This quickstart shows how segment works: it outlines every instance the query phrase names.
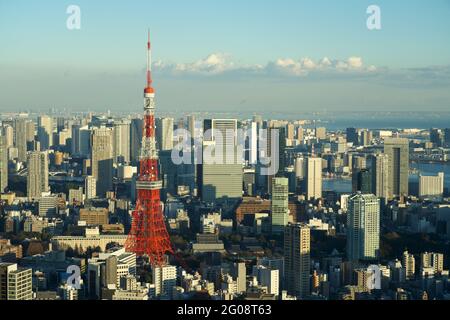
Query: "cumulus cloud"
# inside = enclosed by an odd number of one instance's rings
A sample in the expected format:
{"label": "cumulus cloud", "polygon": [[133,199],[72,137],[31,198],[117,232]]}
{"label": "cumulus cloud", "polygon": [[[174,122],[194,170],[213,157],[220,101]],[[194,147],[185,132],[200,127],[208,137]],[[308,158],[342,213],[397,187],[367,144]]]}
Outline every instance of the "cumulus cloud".
{"label": "cumulus cloud", "polygon": [[162,61],[158,61],[154,63],[154,67],[159,71],[175,75],[202,75],[206,76],[211,75],[237,74],[246,75],[282,76],[299,77],[304,77],[311,74],[322,73],[359,73],[359,74],[377,71],[376,66],[365,66],[361,57],[353,56],[343,60],[336,59],[332,60],[326,57],[316,61],[308,57],[299,59],[287,58],[281,58],[268,62],[264,65],[247,65],[245,66],[234,63],[230,55],[222,53],[213,53],[204,58],[194,62],[186,63],[166,63]]}

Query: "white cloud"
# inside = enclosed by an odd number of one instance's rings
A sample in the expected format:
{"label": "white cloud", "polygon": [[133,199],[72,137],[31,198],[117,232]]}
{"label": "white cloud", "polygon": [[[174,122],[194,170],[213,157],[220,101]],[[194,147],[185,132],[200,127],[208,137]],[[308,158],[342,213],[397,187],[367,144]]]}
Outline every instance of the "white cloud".
{"label": "white cloud", "polygon": [[355,73],[371,72],[378,71],[376,67],[372,65],[366,68],[361,57],[352,56],[344,60],[337,59],[333,60],[325,57],[317,61],[307,57],[299,59],[287,58],[280,58],[269,62],[264,65],[239,65],[233,62],[230,55],[222,53],[214,53],[209,55],[205,58],[191,63],[166,63],[162,61],[158,61],[154,63],[154,67],[159,71],[175,75],[219,75],[231,73],[245,75],[262,75],[266,76],[271,75],[298,77],[302,77],[317,73]]}
{"label": "white cloud", "polygon": [[361,68],[363,66],[363,62],[361,57],[350,57],[347,62],[349,67],[354,68]]}

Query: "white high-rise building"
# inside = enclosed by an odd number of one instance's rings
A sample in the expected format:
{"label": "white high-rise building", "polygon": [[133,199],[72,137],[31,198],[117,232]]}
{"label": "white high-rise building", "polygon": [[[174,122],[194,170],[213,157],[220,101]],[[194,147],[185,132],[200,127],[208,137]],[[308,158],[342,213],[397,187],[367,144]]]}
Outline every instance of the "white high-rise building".
{"label": "white high-rise building", "polygon": [[414,255],[408,253],[410,252],[406,251],[403,254],[402,264],[405,269],[406,273],[406,279],[410,280],[414,279],[415,275],[415,260]]}
{"label": "white high-rise building", "polygon": [[122,120],[114,123],[114,157],[117,162],[121,159],[124,163],[128,163],[131,161],[130,146],[130,134],[131,122],[128,120]]}
{"label": "white high-rise building", "polygon": [[307,200],[318,199],[322,198],[322,158],[309,157],[307,160],[306,171],[306,194]]}
{"label": "white high-rise building", "polygon": [[18,264],[4,263],[0,263],[0,300],[32,300],[33,296],[32,285],[32,269],[18,268]]}
{"label": "white high-rise building", "polygon": [[428,176],[420,175],[419,180],[419,197],[442,197],[444,192],[444,180],[445,176],[443,172],[439,172],[437,176]]}
{"label": "white high-rise building", "polygon": [[371,260],[379,258],[380,240],[380,201],[374,194],[363,194],[359,193],[351,196],[349,200],[347,218],[347,252],[349,260],[353,261],[364,260]]}
{"label": "white high-rise building", "polygon": [[9,125],[4,125],[2,130],[3,132],[2,134],[5,138],[6,147],[9,148],[14,146],[14,128]]}
{"label": "white high-rise building", "polygon": [[175,266],[168,265],[161,267],[153,267],[153,280],[155,287],[155,292],[156,296],[158,296],[162,299],[173,299],[174,294],[177,280],[177,270]]}
{"label": "white high-rise building", "polygon": [[38,140],[40,143],[40,147],[42,151],[48,150],[53,144],[53,118],[45,115],[43,115],[38,117]]}
{"label": "white high-rise building", "polygon": [[43,193],[48,193],[50,190],[48,180],[48,154],[45,152],[32,152],[28,154],[27,165],[28,172],[27,177],[27,195],[30,200],[35,199],[42,197]]}
{"label": "white high-rise building", "polygon": [[297,157],[295,160],[295,170],[296,178],[301,180],[304,179],[305,176],[307,171],[307,161],[305,161],[305,158],[301,157]]}
{"label": "white high-rise building", "polygon": [[174,146],[174,140],[173,142],[174,136],[173,137],[174,129],[174,119],[172,118],[164,118],[160,119],[157,119],[156,124],[156,128],[157,134],[156,134],[159,150],[164,151],[168,150],[172,150]]}
{"label": "white high-rise building", "polygon": [[85,194],[85,198],[86,200],[91,199],[93,199],[97,197],[96,190],[96,186],[97,182],[94,176],[87,176],[85,180],[85,191],[84,189]]}
{"label": "white high-rise building", "polygon": [[6,137],[0,135],[0,193],[4,192],[8,185],[8,157]]}
{"label": "white high-rise building", "polygon": [[280,281],[279,274],[279,270],[270,268],[260,265],[253,267],[253,274],[257,279],[259,285],[267,288],[267,293],[277,296],[279,295],[279,287]]}
{"label": "white high-rise building", "polygon": [[18,161],[21,162],[26,162],[27,160],[27,122],[29,122],[29,120],[25,118],[19,118],[15,120],[14,136],[14,140],[15,146],[18,150]]}

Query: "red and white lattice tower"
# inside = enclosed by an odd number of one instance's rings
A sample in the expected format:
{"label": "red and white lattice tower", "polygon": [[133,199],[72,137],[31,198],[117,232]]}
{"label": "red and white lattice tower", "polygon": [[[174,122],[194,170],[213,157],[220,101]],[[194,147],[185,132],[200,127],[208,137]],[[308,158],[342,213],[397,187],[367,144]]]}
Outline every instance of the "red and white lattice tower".
{"label": "red and white lattice tower", "polygon": [[159,160],[156,146],[155,113],[155,91],[152,86],[151,63],[152,63],[151,52],[150,33],[149,32],[147,48],[147,85],[144,91],[144,114],[143,137],[140,159],[140,170],[136,185],[137,193],[137,200],[135,212],[133,212],[132,227],[125,245],[127,251],[135,253],[138,256],[148,256],[151,264],[154,266],[163,266],[167,263],[166,254],[174,254],[170,241],[169,235],[167,231],[163,215],[162,204],[160,200],[160,191],[162,187],[162,182],[159,178],[158,165]]}

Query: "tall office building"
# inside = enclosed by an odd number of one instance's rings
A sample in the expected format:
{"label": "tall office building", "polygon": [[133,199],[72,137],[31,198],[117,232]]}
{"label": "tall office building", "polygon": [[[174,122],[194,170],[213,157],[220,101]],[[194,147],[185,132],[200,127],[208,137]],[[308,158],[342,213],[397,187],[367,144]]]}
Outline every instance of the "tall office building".
{"label": "tall office building", "polygon": [[247,289],[247,281],[246,277],[247,275],[246,268],[246,264],[243,262],[238,262],[233,265],[233,276],[236,280],[237,284],[237,292],[240,293],[245,293]]}
{"label": "tall office building", "polygon": [[50,191],[48,180],[48,154],[44,152],[35,151],[28,154],[27,165],[28,172],[27,177],[27,195],[29,199],[38,199],[42,197],[43,193],[46,193]]}
{"label": "tall office building", "polygon": [[158,146],[159,150],[164,151],[168,150],[172,150],[174,146],[174,140],[173,142],[174,136],[173,137],[174,129],[174,119],[172,118],[158,118],[156,121],[156,134]]}
{"label": "tall office building", "polygon": [[45,115],[43,115],[38,117],[38,140],[40,143],[40,149],[43,151],[50,149],[50,148],[53,144],[53,118]]}
{"label": "tall office building", "polygon": [[296,137],[299,143],[302,144],[303,144],[304,134],[304,129],[301,127],[300,126],[297,130],[297,137]]}
{"label": "tall office building", "polygon": [[429,176],[419,175],[419,197],[442,197],[444,192],[444,186],[445,176],[443,172],[439,172],[437,176]]}
{"label": "tall office building", "polygon": [[353,261],[364,260],[373,260],[379,258],[380,238],[380,201],[375,195],[358,193],[351,196],[348,203],[347,224],[347,252],[349,260]]}
{"label": "tall office building", "polygon": [[322,198],[322,158],[309,157],[307,160],[306,171],[306,194],[307,200],[318,199]]}
{"label": "tall office building", "polygon": [[322,127],[319,127],[318,129],[317,127],[315,131],[316,137],[318,140],[322,140],[326,139],[327,133],[326,128]]}
{"label": "tall office building", "polygon": [[444,138],[444,134],[441,129],[433,128],[431,129],[430,130],[430,142],[431,142],[437,147],[441,147],[443,146]]}
{"label": "tall office building", "polygon": [[196,136],[196,119],[194,115],[190,115],[187,117],[188,129],[192,138],[195,138]]}
{"label": "tall office building", "polygon": [[10,125],[3,125],[2,132],[2,134],[5,138],[6,147],[9,148],[14,146],[14,130],[12,126]]}
{"label": "tall office building", "polygon": [[372,183],[373,181],[372,174],[371,170],[367,169],[360,169],[362,170],[357,170],[353,171],[352,178],[352,189],[353,193],[361,192],[364,193],[372,193]]}
{"label": "tall office building", "polygon": [[5,136],[0,136],[0,193],[2,193],[7,189],[8,185],[8,153],[7,140]]}
{"label": "tall office building", "polygon": [[440,253],[434,253],[426,252],[421,254],[421,267],[422,269],[427,268],[432,268],[434,269],[434,273],[441,273],[444,269],[444,255]]}
{"label": "tall office building", "polygon": [[290,123],[287,126],[287,139],[290,140],[294,140],[295,138],[295,128],[294,124]]}
{"label": "tall office building", "polygon": [[355,128],[347,128],[346,132],[347,140],[350,143],[354,143],[352,144],[356,146],[359,145],[359,130]]}
{"label": "tall office building", "polygon": [[289,221],[289,180],[286,178],[273,178],[272,187],[272,200],[271,209],[272,229],[272,233],[278,234],[282,234]]}
{"label": "tall office building", "polygon": [[218,200],[230,200],[233,202],[242,198],[243,175],[242,154],[238,154],[237,135],[237,120],[232,119],[228,120],[224,119],[215,119],[211,120],[205,120],[204,130],[212,130],[205,137],[203,148],[207,148],[205,153],[211,155],[216,159],[203,159],[201,178],[201,189],[202,199],[206,202],[214,202]]}
{"label": "tall office building", "polygon": [[405,269],[406,273],[406,279],[409,280],[413,280],[415,276],[415,260],[414,255],[411,254],[406,251],[403,253],[402,264]]}
{"label": "tall office building", "polygon": [[93,130],[92,135],[92,153],[91,157],[92,161],[92,175],[97,181],[96,189],[98,197],[105,197],[106,193],[107,192],[112,190],[113,170],[113,130],[110,128],[101,127]]}
{"label": "tall office building", "polygon": [[449,148],[450,148],[450,128],[446,128],[444,131],[444,147]]}
{"label": "tall office building", "polygon": [[73,125],[71,131],[72,129],[72,155],[77,156],[84,157],[88,157],[91,152],[91,131],[88,126],[78,125]]}
{"label": "tall office building", "polygon": [[175,266],[165,265],[167,266],[155,266],[152,268],[153,278],[153,282],[155,286],[155,295],[163,299],[173,299],[174,295],[175,288],[177,283],[177,270]]}
{"label": "tall office building", "polygon": [[21,162],[26,162],[27,160],[27,124],[28,120],[24,118],[18,118],[15,120],[14,135],[14,140],[15,146],[18,150],[18,161]]}
{"label": "tall office building", "polygon": [[142,144],[143,130],[143,120],[138,118],[131,120],[130,132],[130,152],[131,162],[134,164],[138,164],[140,159],[140,153]]}
{"label": "tall office building", "polygon": [[279,287],[280,281],[280,274],[279,270],[266,267],[262,265],[253,266],[253,276],[257,278],[258,284],[264,287],[267,287],[267,292],[274,295],[275,297],[279,297],[280,285]]}
{"label": "tall office building", "polygon": [[384,153],[388,155],[389,159],[389,166],[388,170],[390,179],[389,184],[389,195],[398,196],[407,196],[409,193],[409,143],[408,139],[398,138],[387,138],[384,142]]}
{"label": "tall office building", "polygon": [[40,151],[40,149],[35,148],[35,144],[36,127],[35,123],[31,120],[27,120],[29,121],[26,121],[26,135],[27,147],[27,151]]}
{"label": "tall office building", "polygon": [[130,139],[131,121],[123,119],[125,120],[118,121],[114,123],[114,137],[113,142],[114,158],[116,162],[123,163],[129,163],[131,160],[130,149],[131,151],[130,144]]}
{"label": "tall office building", "polygon": [[285,272],[285,278],[286,288],[289,294],[302,298],[306,298],[310,293],[310,270],[311,266],[310,255],[310,229],[307,225],[298,223],[299,224],[290,224],[285,229],[284,242]]}
{"label": "tall office building", "polygon": [[0,263],[0,300],[32,300],[33,291],[32,290],[32,269],[18,268],[18,264],[4,263]]}
{"label": "tall office building", "polygon": [[372,187],[371,192],[381,199],[385,202],[393,196],[389,194],[389,159],[388,155],[384,154],[376,154],[368,157],[368,166],[371,172],[372,176]]}
{"label": "tall office building", "polygon": [[95,177],[91,176],[87,176],[85,179],[85,187],[84,191],[86,200],[92,199],[96,198],[97,195],[96,188],[97,181],[96,181]]}
{"label": "tall office building", "polygon": [[359,145],[364,146],[369,146],[372,140],[372,133],[370,130],[364,129],[365,130],[361,130],[360,135],[360,141]]}

